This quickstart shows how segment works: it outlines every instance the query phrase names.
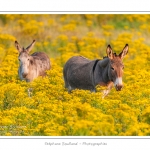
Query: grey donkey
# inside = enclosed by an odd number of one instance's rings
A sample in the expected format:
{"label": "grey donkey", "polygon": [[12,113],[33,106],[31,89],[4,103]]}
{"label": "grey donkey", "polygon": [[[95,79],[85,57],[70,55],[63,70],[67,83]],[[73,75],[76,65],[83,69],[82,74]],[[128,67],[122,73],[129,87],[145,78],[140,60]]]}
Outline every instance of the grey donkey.
{"label": "grey donkey", "polygon": [[128,52],[129,47],[127,43],[119,55],[118,56],[115,52],[114,54],[110,45],[108,45],[106,50],[107,56],[108,57],[105,57],[101,60],[98,59],[94,60],[90,60],[84,57],[80,56],[75,56],[69,59],[64,66],[63,70],[63,74],[65,83],[65,87],[69,90],[67,91],[70,92],[75,89],[79,89],[90,90],[91,92],[95,92],[97,88],[95,88],[98,84],[102,86],[106,86],[107,88],[108,89],[103,91],[103,98],[109,93],[113,86],[115,86],[116,90],[119,91],[122,89],[123,85],[122,81],[123,71],[124,66],[122,61],[124,57]]}

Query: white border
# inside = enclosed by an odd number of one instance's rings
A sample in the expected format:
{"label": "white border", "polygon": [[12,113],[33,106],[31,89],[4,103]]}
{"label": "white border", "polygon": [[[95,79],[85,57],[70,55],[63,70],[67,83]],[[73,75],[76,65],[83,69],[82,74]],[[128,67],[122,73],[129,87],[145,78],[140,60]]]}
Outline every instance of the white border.
{"label": "white border", "polygon": [[108,137],[110,136],[103,137],[93,136],[95,137],[85,136],[76,137],[66,136],[64,137],[60,136],[54,137],[56,136],[50,137],[45,136],[37,137],[31,137],[33,136],[27,137],[22,137],[24,136],[18,137],[19,136],[13,137],[5,137],[5,136],[0,138],[0,142],[1,150],[8,150],[12,149],[17,150],[34,150],[32,149],[41,150],[50,150],[48,149],[58,150],[62,149],[69,150],[75,148],[79,150],[84,150],[82,149],[90,150],[92,149],[97,150],[101,149],[102,150],[114,150],[112,149],[119,150],[141,150],[141,149],[145,150],[149,150],[150,148],[150,137],[137,137],[132,136],[126,137],[118,137],[114,136]]}
{"label": "white border", "polygon": [[[0,5],[0,14],[150,14],[150,5],[148,0],[140,1],[142,0],[125,0],[127,1],[119,0],[25,0],[27,1],[21,0],[3,0]],[[148,150],[150,149],[150,137],[145,137],[147,136],[142,137],[138,136],[135,137],[131,136],[125,137],[127,136],[118,137],[120,136],[98,136],[94,137],[86,136],[64,136],[66,137],[58,136],[54,136],[50,137],[44,136],[38,136],[34,137],[30,136],[19,136],[12,137],[4,136],[0,136],[0,150],[8,150],[12,149],[17,150],[31,150],[35,149],[37,150],[60,149],[66,149],[70,150],[70,148],[84,149],[89,150],[93,149],[96,150],[102,149],[107,150],[113,149],[118,150],[135,150],[133,149],[139,150],[143,149]],[[84,142],[97,143],[103,142],[109,144],[106,146],[86,146],[81,144],[77,146],[45,146],[45,142],[57,143],[58,142],[62,143],[63,142],[76,142],[80,143]]]}
{"label": "white border", "polygon": [[143,11],[145,12],[150,11],[150,7],[149,6],[150,2],[147,0],[104,0],[2,0],[0,4],[0,11],[11,11],[9,12],[17,11],[21,12],[22,11],[28,11],[32,12],[39,11],[76,11],[80,12],[85,11],[85,12],[92,11],[119,11],[121,12],[128,11],[132,12]]}

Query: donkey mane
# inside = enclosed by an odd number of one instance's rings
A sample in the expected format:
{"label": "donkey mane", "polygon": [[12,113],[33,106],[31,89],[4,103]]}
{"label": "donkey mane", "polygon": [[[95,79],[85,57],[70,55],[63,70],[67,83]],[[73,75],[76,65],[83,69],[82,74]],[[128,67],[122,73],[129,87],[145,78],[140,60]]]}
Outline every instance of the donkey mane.
{"label": "donkey mane", "polygon": [[103,59],[108,58],[108,56],[103,56]]}

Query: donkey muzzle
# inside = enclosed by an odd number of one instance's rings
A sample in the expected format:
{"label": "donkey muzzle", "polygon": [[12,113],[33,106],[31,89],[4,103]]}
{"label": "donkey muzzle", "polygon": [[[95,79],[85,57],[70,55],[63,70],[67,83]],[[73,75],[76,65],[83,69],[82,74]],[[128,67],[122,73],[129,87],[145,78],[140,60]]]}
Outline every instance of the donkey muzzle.
{"label": "donkey muzzle", "polygon": [[121,91],[121,90],[123,86],[124,85],[116,85],[115,87],[117,91]]}
{"label": "donkey muzzle", "polygon": [[22,73],[23,78],[25,78],[27,75],[27,73]]}
{"label": "donkey muzzle", "polygon": [[122,82],[122,78],[120,77],[118,78],[116,78],[114,85],[115,83],[115,87],[117,91],[121,91],[121,90],[123,86]]}

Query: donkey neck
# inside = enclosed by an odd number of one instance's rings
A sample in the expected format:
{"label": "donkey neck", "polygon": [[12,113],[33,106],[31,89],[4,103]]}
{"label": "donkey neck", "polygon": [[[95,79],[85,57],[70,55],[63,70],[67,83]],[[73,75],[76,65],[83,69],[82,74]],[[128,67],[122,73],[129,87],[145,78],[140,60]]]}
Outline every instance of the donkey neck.
{"label": "donkey neck", "polygon": [[104,58],[104,59],[99,61],[96,66],[95,68],[94,75],[95,85],[101,84],[102,85],[107,85],[110,81],[108,74],[108,70],[110,61],[109,58]]}
{"label": "donkey neck", "polygon": [[30,63],[29,68],[29,72],[27,76],[30,81],[31,81],[36,77],[38,76],[37,69],[37,67],[36,67],[34,58],[31,56],[30,57]]}

